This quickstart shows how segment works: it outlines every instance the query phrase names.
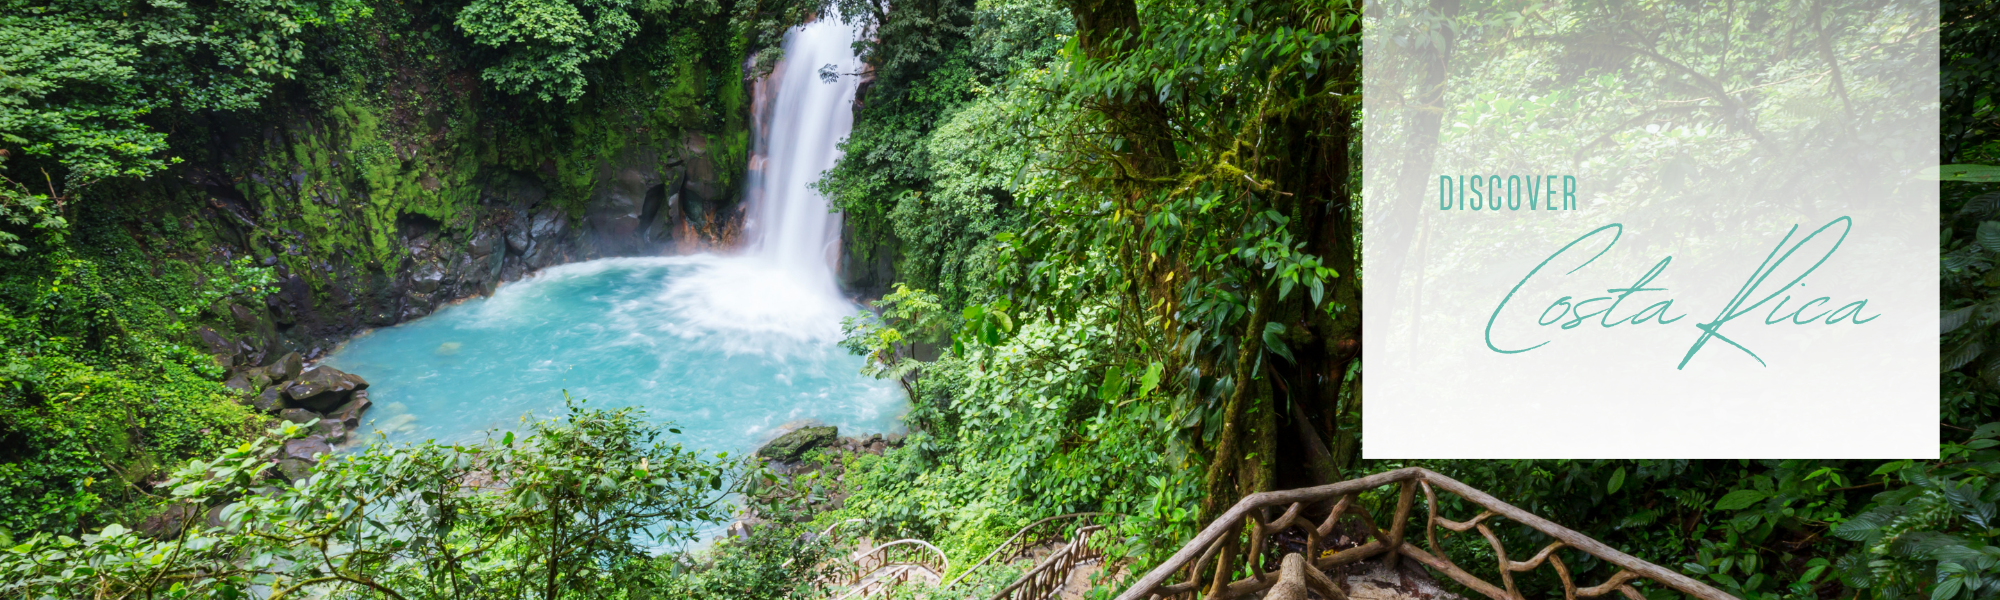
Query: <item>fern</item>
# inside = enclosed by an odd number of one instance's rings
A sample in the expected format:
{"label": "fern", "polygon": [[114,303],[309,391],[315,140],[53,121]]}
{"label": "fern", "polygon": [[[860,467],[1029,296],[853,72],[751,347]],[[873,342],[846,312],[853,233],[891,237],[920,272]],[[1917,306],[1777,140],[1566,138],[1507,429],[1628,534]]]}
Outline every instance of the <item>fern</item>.
{"label": "fern", "polygon": [[1991,216],[2000,211],[2000,192],[1990,192],[1973,198],[1960,208],[1955,216],[1959,218],[1966,218],[1983,219]]}

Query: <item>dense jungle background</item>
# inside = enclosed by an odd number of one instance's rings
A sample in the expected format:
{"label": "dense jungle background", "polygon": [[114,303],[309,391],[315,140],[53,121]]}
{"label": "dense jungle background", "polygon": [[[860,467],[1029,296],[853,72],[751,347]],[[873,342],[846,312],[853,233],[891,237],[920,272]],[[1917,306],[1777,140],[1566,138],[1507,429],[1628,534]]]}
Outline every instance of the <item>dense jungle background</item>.
{"label": "dense jungle background", "polygon": [[[820,597],[814,566],[831,550],[804,533],[856,517],[880,537],[922,537],[969,564],[1028,521],[1079,510],[1119,513],[1111,555],[1142,570],[1170,554],[1212,517],[1248,493],[1331,482],[1415,464],[1362,460],[1359,238],[1360,5],[1341,0],[909,0],[411,0],[0,0],[0,364],[0,597]],[[406,321],[549,265],[597,257],[730,248],[741,228],[753,80],[779,61],[784,29],[833,14],[867,26],[864,80],[845,157],[816,186],[847,218],[840,260],[843,285],[876,307],[847,321],[847,345],[911,393],[907,444],[845,463],[842,482],[778,477],[759,466],[683,447],[610,397],[572,402],[568,414],[478,445],[373,445],[320,464],[305,479],[279,475],[277,456],[313,426],[269,417],[239,374],[294,354],[309,362],[357,331]],[[1972,169],[1943,181],[1940,460],[1440,461],[1421,463],[1643,559],[1678,569],[1742,598],[2000,598],[2000,354],[1998,186]],[[1943,163],[2000,165],[2000,3],[1945,0],[1941,33]],[[733,515],[717,491],[758,504],[768,526],[700,551],[655,553]],[[1507,527],[1508,546],[1539,547],[1535,533]],[[1491,556],[1483,541],[1460,539],[1460,556]],[[1120,590],[1115,570],[1091,593],[1106,598]]]}

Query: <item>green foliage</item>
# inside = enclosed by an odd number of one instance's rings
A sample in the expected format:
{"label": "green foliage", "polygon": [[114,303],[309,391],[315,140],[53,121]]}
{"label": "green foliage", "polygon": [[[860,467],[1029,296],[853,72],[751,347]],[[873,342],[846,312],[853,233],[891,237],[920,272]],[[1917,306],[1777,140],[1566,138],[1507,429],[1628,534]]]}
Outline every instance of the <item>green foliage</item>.
{"label": "green foliage", "polygon": [[1027,97],[1039,91],[1004,85],[1015,70],[1043,68],[1054,56],[1071,25],[1063,13],[1033,2],[1012,1],[988,3],[971,14],[969,26],[958,24],[959,3],[938,2],[875,17],[872,8],[842,5],[842,15],[876,22],[888,18],[888,29],[908,26],[908,36],[889,35],[864,43],[864,59],[877,66],[877,75],[856,112],[854,128],[842,146],[845,155],[816,186],[865,239],[887,237],[898,251],[897,276],[906,284],[935,292],[948,309],[955,310],[974,300],[980,278],[991,270],[992,235],[1019,227],[1020,206],[1016,194],[1036,146],[1021,135],[993,135],[1009,126]]}
{"label": "green foliage", "polygon": [[1964,443],[1945,444],[1938,464],[1904,460],[1884,464],[1871,473],[1890,489],[1874,496],[1870,505],[1831,528],[1831,535],[1859,544],[1858,548],[1840,559],[1829,573],[1849,587],[1871,589],[1888,599],[1926,595],[1932,600],[1984,598],[2000,595],[2000,507],[2000,439],[2000,422],[1982,426]]}
{"label": "green foliage", "polygon": [[[157,125],[156,111],[240,111],[255,108],[280,82],[294,78],[304,57],[305,29],[343,20],[369,10],[352,0],[293,2],[274,0],[229,0],[207,3],[70,0],[11,0],[0,7],[0,43],[11,49],[0,61],[0,178],[0,217],[60,211],[93,183],[115,177],[143,177],[160,171],[180,159],[167,155],[167,136]],[[37,225],[61,226],[44,218]]]}
{"label": "green foliage", "polygon": [[[156,595],[241,598],[256,594],[271,598],[354,594],[400,598],[489,597],[609,597],[629,595],[629,586],[661,567],[649,555],[650,544],[672,544],[693,539],[700,525],[727,517],[725,494],[740,491],[742,467],[720,455],[710,458],[666,442],[660,428],[643,423],[633,409],[589,409],[574,401],[564,418],[530,423],[523,439],[510,434],[478,444],[391,446],[377,442],[365,450],[327,458],[306,478],[288,485],[271,480],[270,444],[253,440],[210,461],[192,461],[175,473],[170,501],[199,515],[213,515],[213,525],[198,518],[162,538],[142,538],[115,524],[80,538],[40,535],[0,554],[1,593],[29,597],[152,597]],[[286,433],[301,434],[303,427],[288,423]]]}
{"label": "green foliage", "polygon": [[1942,62],[1939,81],[1941,155],[1945,163],[1973,162],[1972,158],[2000,139],[2000,98],[1995,98],[1995,90],[2000,88],[2000,18],[2000,5],[1990,0],[1945,0],[1941,5],[1939,38]]}
{"label": "green foliage", "polygon": [[583,68],[589,62],[603,60],[618,52],[639,30],[639,23],[628,10],[629,2],[612,0],[473,0],[460,11],[455,24],[478,44],[505,49],[500,64],[485,69],[481,76],[508,94],[532,94],[545,103],[559,97],[573,103],[583,95],[587,81]]}
{"label": "green foliage", "polygon": [[[0,131],[0,168],[4,170],[9,159],[39,157],[53,163],[57,173],[49,173],[50,164],[35,165],[41,172],[31,175],[0,172],[0,215],[16,226],[32,222],[41,227],[59,227],[62,204],[74,191],[106,177],[146,175],[164,168],[168,161],[157,156],[166,148],[165,136],[138,123],[157,101],[143,95],[136,66],[141,48],[121,43],[129,34],[108,21],[93,21],[58,13],[30,16],[15,14],[0,16],[0,43],[11,49],[0,61]],[[25,249],[8,233],[8,253],[17,253]],[[15,158],[5,146],[25,154]]]}
{"label": "green foliage", "polygon": [[[153,263],[120,223],[135,206],[86,214],[64,244],[0,258],[0,527],[22,537],[37,531],[70,533],[144,515],[151,487],[177,462],[230,447],[249,434],[263,417],[231,400],[235,394],[217,383],[222,372],[191,331],[193,322],[224,319],[227,302],[261,302],[270,270],[239,261]],[[168,250],[197,240],[164,234],[155,247]],[[157,218],[155,224],[179,225],[179,217]]]}
{"label": "green foliage", "polygon": [[632,597],[700,600],[799,600],[824,597],[826,593],[814,584],[827,573],[820,572],[837,553],[831,540],[818,538],[807,528],[792,523],[774,524],[755,529],[747,537],[733,537],[719,541],[707,554],[706,561],[678,563],[685,571],[684,575],[661,578],[658,586]]}
{"label": "green foliage", "polygon": [[949,316],[943,312],[935,295],[898,283],[894,292],[871,304],[882,311],[879,320],[873,312],[864,310],[855,316],[842,319],[843,335],[841,346],[856,354],[868,357],[862,372],[879,378],[900,379],[916,367],[918,361],[907,359],[913,353],[912,344],[937,342],[947,327]]}

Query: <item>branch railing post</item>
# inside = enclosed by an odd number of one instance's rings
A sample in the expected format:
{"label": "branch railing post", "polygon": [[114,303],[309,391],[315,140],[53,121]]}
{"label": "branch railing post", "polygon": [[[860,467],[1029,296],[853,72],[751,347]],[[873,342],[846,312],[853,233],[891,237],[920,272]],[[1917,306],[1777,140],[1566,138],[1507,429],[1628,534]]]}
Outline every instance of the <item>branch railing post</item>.
{"label": "branch railing post", "polygon": [[[1494,600],[1521,600],[1523,596],[1512,575],[1550,564],[1561,583],[1565,599],[1592,598],[1616,592],[1632,600],[1644,600],[1632,582],[1644,579],[1702,600],[1736,600],[1733,596],[1667,568],[1635,558],[1588,537],[1506,503],[1444,475],[1416,466],[1318,487],[1258,493],[1246,497],[1211,522],[1177,552],[1136,581],[1117,600],[1202,597],[1208,600],[1229,600],[1272,588],[1286,578],[1277,574],[1290,556],[1280,557],[1279,569],[1270,569],[1265,549],[1274,537],[1294,527],[1305,529],[1304,555],[1297,560],[1317,572],[1379,556],[1392,569],[1405,557]],[[1476,531],[1495,552],[1499,586],[1463,570],[1447,557],[1436,530],[1440,527],[1458,535]],[[1527,561],[1512,560],[1488,520],[1503,518],[1556,539]],[[1619,569],[1598,585],[1579,588],[1559,554],[1563,550],[1579,551]],[[1390,485],[1398,486],[1394,509],[1384,531],[1359,499],[1359,495]],[[1446,491],[1481,509],[1481,513],[1462,523],[1441,516],[1436,490]],[[1423,549],[1409,542],[1408,527],[1417,491],[1424,492]],[[1334,550],[1330,541],[1345,518],[1358,533],[1353,547]],[[1316,524],[1304,514],[1305,507],[1332,504],[1327,516]],[[1270,519],[1270,511],[1284,509],[1284,515]],[[1238,569],[1248,570],[1241,579],[1235,579]],[[1168,583],[1178,575],[1186,578],[1178,583]],[[1247,543],[1247,554],[1236,552]]]}

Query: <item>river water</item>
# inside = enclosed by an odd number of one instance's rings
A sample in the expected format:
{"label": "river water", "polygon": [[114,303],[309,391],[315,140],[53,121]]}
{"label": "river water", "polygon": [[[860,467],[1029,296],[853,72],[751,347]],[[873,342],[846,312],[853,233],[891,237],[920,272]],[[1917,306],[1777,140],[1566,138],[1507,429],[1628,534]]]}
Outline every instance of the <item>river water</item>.
{"label": "river water", "polygon": [[794,30],[786,37],[784,62],[758,89],[769,118],[755,129],[753,168],[745,183],[750,210],[742,254],[604,259],[553,267],[422,319],[356,337],[323,362],[367,378],[374,405],[357,437],[385,436],[390,441],[476,441],[489,431],[520,428],[522,418],[560,415],[564,392],[598,406],[641,406],[651,421],[677,424],[683,445],[715,451],[745,452],[789,425],[810,421],[840,426],[843,433],[894,431],[905,404],[898,386],[861,375],[862,360],[839,348],[840,320],[860,309],[837,290],[831,263],[838,244],[839,219],[807,185],[833,164],[850,127],[855,76],[823,81],[817,71],[831,63],[839,73],[853,73],[859,65],[850,48],[854,31],[832,18]]}

